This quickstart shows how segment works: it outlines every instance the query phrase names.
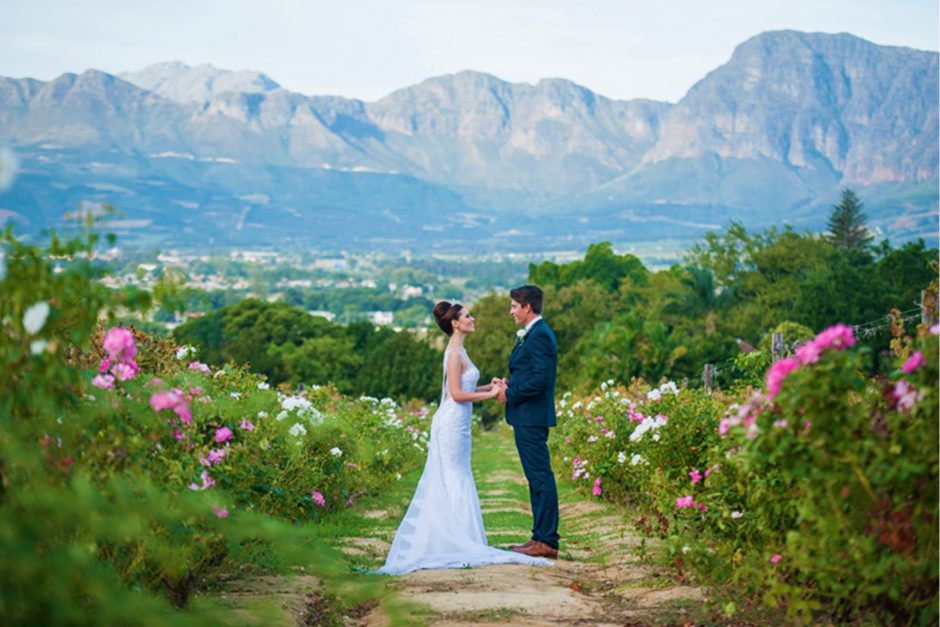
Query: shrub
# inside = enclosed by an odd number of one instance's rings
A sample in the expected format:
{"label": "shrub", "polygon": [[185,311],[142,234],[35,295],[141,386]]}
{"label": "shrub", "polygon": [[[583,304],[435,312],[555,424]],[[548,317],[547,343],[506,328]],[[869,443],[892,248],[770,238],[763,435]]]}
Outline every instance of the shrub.
{"label": "shrub", "polygon": [[567,394],[559,404],[560,422],[552,441],[562,469],[595,495],[629,502],[638,509],[642,530],[667,540],[665,556],[680,569],[690,565],[708,584],[732,584],[747,596],[761,598],[767,606],[784,606],[791,620],[811,622],[822,612],[838,621],[937,623],[938,481],[938,327],[922,327],[916,340],[894,343],[899,356],[891,378],[866,379],[868,349],[856,348],[851,329],[838,324],[768,369],[766,391],[740,390],[737,399],[677,388],[668,383],[652,389],[636,381],[627,389],[604,384],[599,395],[574,403]]}
{"label": "shrub", "polygon": [[195,360],[188,350],[131,329],[95,326],[99,320],[113,320],[115,310],[147,306],[147,295],[109,290],[97,282],[100,273],[90,261],[97,237],[53,243],[46,251],[22,243],[7,229],[2,236],[0,326],[0,551],[4,556],[4,576],[0,581],[0,613],[10,625],[215,624],[232,620],[216,603],[193,600],[193,594],[261,552],[269,565],[285,571],[298,564],[323,577],[335,578],[340,571],[338,556],[321,545],[315,524],[300,526],[289,523],[318,521],[352,504],[359,495],[382,489],[421,459],[426,435],[426,411],[400,408],[390,401],[345,398],[328,387],[297,394],[275,390],[259,377],[235,365],[213,370]]}

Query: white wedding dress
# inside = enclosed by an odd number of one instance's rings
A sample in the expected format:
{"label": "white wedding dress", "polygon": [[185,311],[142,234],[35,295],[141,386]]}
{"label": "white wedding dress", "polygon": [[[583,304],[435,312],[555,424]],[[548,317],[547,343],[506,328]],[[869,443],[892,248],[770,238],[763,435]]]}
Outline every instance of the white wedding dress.
{"label": "white wedding dress", "polygon": [[[441,404],[432,419],[427,461],[413,498],[393,540],[385,565],[376,572],[383,574],[401,574],[420,569],[438,569],[509,563],[553,566],[551,561],[488,546],[477,492],[471,468],[471,402],[457,403],[447,393],[446,366],[449,348],[444,355],[444,379]],[[461,347],[460,354],[466,367],[461,377],[461,390],[474,392],[480,373]]]}

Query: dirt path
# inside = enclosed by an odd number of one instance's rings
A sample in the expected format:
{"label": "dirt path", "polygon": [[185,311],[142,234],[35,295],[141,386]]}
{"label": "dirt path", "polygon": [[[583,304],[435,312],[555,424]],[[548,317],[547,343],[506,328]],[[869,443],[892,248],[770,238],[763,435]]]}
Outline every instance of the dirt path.
{"label": "dirt path", "polygon": [[[563,480],[559,481],[561,552],[554,568],[504,565],[452,570],[422,570],[398,577],[378,578],[368,574],[357,578],[381,582],[412,610],[407,625],[418,621],[437,626],[476,625],[672,625],[692,624],[688,618],[702,602],[701,590],[676,584],[666,573],[641,561],[637,549],[642,542],[624,519],[624,510],[576,492]],[[474,442],[474,471],[490,545],[502,547],[528,539],[531,521],[527,489],[509,429],[481,434]],[[326,623],[379,627],[394,623],[382,605],[365,602],[352,611],[322,619],[323,599],[316,591],[317,583],[313,577],[234,579],[219,593],[236,609],[262,604],[270,608],[266,618],[255,625],[312,625]],[[362,572],[381,567],[418,476],[403,482],[395,492],[364,501],[345,514],[333,543],[346,555],[351,567]]]}
{"label": "dirt path", "polygon": [[[427,624],[444,626],[481,624],[502,625],[620,625],[681,624],[688,605],[700,603],[702,596],[698,589],[676,585],[654,567],[641,564],[635,549],[642,541],[625,527],[622,511],[599,500],[588,500],[560,482],[562,550],[554,568],[501,565],[468,569],[419,571],[391,579],[390,584],[403,599],[428,607]],[[531,524],[526,484],[511,440],[505,432],[483,433],[475,443],[475,469],[490,545],[501,546],[526,540]],[[375,527],[376,536],[349,538],[345,552],[376,558],[376,566],[382,562],[403,509],[370,511],[364,514],[383,524]],[[356,624],[371,626],[390,623],[379,607]]]}

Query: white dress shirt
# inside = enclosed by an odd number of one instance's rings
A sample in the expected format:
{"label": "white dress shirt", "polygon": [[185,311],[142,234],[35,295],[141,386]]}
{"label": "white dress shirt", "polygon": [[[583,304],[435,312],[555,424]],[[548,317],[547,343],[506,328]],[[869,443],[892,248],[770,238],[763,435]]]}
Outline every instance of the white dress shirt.
{"label": "white dress shirt", "polygon": [[542,319],[542,315],[537,315],[536,317],[531,320],[525,325],[524,329],[526,334],[530,331],[531,327],[538,321]]}

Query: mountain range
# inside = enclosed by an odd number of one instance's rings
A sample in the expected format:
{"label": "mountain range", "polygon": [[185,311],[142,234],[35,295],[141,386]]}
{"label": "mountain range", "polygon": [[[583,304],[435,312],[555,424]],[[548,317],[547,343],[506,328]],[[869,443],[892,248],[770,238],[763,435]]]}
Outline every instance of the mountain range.
{"label": "mountain range", "polygon": [[21,164],[14,186],[0,194],[0,215],[28,233],[63,224],[64,214],[112,203],[123,216],[109,223],[126,244],[163,247],[244,246],[363,250],[417,248],[459,252],[582,249],[588,242],[694,238],[737,219],[754,228],[784,223],[820,231],[842,187],[852,187],[862,197],[875,234],[900,241],[921,237],[936,246],[938,225],[938,53],[877,45],[851,35],[778,31],[763,33],[739,45],[728,62],[702,78],[678,103],[609,99],[565,79],[543,79],[534,85],[509,83],[491,75],[468,71],[432,78],[372,102],[291,92],[263,73],[166,62],[117,76],[94,70],[44,81],[0,77],[0,142],[12,146]]}

